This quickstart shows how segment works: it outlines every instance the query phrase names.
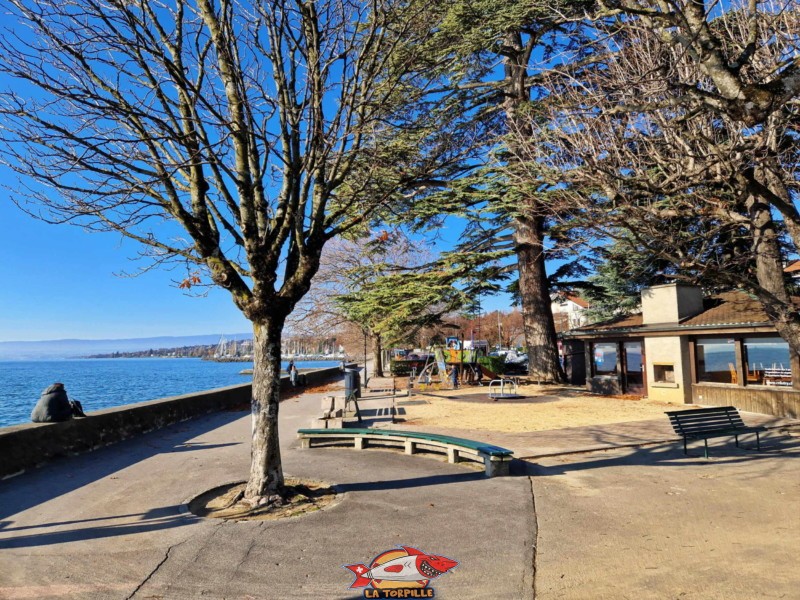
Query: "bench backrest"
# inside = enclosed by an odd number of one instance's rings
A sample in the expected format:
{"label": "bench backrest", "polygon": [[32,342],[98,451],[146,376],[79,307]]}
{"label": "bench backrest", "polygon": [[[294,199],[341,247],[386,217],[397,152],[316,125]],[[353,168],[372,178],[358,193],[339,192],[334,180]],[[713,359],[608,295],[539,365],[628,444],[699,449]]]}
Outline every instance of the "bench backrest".
{"label": "bench backrest", "polygon": [[681,435],[688,435],[699,432],[714,431],[724,431],[746,427],[737,409],[731,405],[727,407],[715,407],[702,409],[667,412],[674,430]]}

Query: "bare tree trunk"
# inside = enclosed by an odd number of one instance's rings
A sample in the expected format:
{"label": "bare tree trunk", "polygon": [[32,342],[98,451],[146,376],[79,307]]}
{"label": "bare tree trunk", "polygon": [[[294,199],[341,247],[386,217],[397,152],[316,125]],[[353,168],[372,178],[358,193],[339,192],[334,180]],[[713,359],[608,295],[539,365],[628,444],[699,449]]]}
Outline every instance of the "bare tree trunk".
{"label": "bare tree trunk", "polygon": [[254,332],[254,362],[251,405],[252,417],[251,470],[245,494],[245,499],[252,500],[279,493],[284,481],[281,460],[278,429],[278,417],[280,390],[280,370],[282,322],[269,320],[253,324]]}
{"label": "bare tree trunk", "polygon": [[768,203],[751,196],[747,202],[752,224],[753,245],[756,267],[756,276],[760,289],[750,290],[756,293],[767,315],[781,337],[788,343],[794,354],[800,354],[800,319],[787,290],[784,278],[782,259],[776,228]]}
{"label": "bare tree trunk", "polygon": [[381,338],[380,334],[373,334],[372,338],[373,348],[373,354],[374,360],[373,365],[374,376],[382,377],[384,369],[382,351],[383,351]]}
{"label": "bare tree trunk", "polygon": [[557,342],[545,265],[544,252],[544,217],[516,217],[514,239],[518,261],[519,279],[519,290],[522,304],[523,324],[527,348],[530,377],[538,381],[555,382],[563,382],[563,374],[558,357]]}

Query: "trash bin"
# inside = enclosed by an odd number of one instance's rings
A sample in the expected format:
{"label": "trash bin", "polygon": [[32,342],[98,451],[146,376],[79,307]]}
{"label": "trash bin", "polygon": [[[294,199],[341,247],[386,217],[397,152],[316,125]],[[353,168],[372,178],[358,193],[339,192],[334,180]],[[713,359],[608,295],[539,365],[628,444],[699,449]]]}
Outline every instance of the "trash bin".
{"label": "trash bin", "polygon": [[347,368],[344,373],[345,381],[345,397],[350,399],[353,395],[357,398],[361,398],[360,383],[360,374],[357,369]]}

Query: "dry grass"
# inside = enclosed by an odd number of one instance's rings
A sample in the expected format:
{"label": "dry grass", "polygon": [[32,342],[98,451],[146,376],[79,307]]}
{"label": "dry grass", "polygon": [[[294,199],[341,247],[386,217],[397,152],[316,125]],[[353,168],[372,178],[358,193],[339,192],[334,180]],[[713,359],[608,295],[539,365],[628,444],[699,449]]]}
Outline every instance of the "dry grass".
{"label": "dry grass", "polygon": [[417,393],[413,400],[426,400],[426,404],[405,405],[405,424],[412,425],[493,431],[515,433],[656,419],[663,419],[665,411],[693,407],[630,397],[617,397],[586,395],[583,390],[533,385],[519,386],[519,393],[527,397],[523,400],[478,401],[486,398],[487,387]]}

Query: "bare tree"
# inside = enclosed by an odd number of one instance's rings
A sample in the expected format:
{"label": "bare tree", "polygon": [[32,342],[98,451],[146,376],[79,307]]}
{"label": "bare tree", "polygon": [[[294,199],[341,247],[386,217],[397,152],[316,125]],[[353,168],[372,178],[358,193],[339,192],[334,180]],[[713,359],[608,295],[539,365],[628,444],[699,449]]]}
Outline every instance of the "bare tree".
{"label": "bare tree", "polygon": [[[598,16],[625,15],[624,22],[649,36],[654,35],[662,44],[672,48],[695,68],[688,79],[679,78],[679,92],[685,99],[750,126],[762,123],[783,106],[800,96],[800,55],[791,51],[786,54],[771,53],[768,69],[762,69],[765,48],[790,48],[796,45],[798,3],[794,0],[599,0],[600,12]],[[702,79],[709,85],[694,85]],[[768,34],[774,34],[776,38],[771,40]]]}
{"label": "bare tree", "polygon": [[[674,277],[745,289],[757,296],[779,332],[797,353],[800,349],[800,321],[781,269],[786,247],[800,248],[800,221],[796,205],[800,162],[797,148],[799,89],[788,95],[800,52],[796,31],[800,31],[800,11],[796,2],[777,1],[738,3],[705,13],[702,28],[695,23],[700,2],[663,2],[649,11],[630,13],[625,19],[599,22],[591,64],[568,65],[552,76],[544,88],[550,103],[549,119],[540,119],[519,136],[524,147],[524,167],[517,172],[526,182],[546,181],[560,188],[563,205],[596,236],[628,241],[675,265]],[[768,106],[747,98],[747,94],[773,89],[773,103]],[[695,40],[714,38],[708,50],[714,60],[695,46]],[[661,13],[668,10],[684,19],[667,26]],[[743,96],[730,97],[733,76]]]}
{"label": "bare tree", "polygon": [[277,429],[281,335],[287,316],[308,290],[326,241],[366,222],[376,212],[459,158],[460,150],[447,132],[444,115],[459,112],[440,95],[424,100],[432,80],[417,70],[419,52],[432,24],[419,21],[415,2],[338,0],[322,3],[298,0],[274,0],[252,3],[229,0],[10,0],[6,4],[15,23],[0,40],[0,72],[12,82],[0,98],[0,124],[5,164],[20,174],[15,200],[31,213],[52,222],[73,223],[95,230],[116,232],[141,243],[156,265],[178,260],[188,266],[187,286],[204,279],[229,291],[236,306],[253,323],[255,356],[252,401],[252,463],[245,497],[254,504],[281,492],[283,480]]}
{"label": "bare tree", "polygon": [[[361,333],[369,338],[373,354],[373,371],[380,376],[383,372],[382,351],[386,343],[393,344],[398,336],[407,333],[384,330],[381,326],[383,320],[361,318],[355,321],[338,299],[392,273],[402,272],[422,267],[433,258],[422,242],[415,243],[399,232],[382,231],[372,238],[360,238],[353,240],[342,238],[330,241],[322,253],[319,271],[308,294],[297,306],[288,321],[293,330],[319,333],[344,332],[353,326],[358,327]],[[391,304],[382,306],[382,312],[387,313],[394,310]]]}

